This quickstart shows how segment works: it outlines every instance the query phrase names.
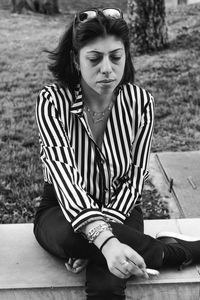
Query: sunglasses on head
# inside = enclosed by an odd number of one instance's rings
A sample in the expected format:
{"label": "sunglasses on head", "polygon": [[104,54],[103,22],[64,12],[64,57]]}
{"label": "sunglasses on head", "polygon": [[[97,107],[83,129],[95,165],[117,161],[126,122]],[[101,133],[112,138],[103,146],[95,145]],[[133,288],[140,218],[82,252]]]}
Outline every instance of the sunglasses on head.
{"label": "sunglasses on head", "polygon": [[99,13],[101,13],[106,17],[116,19],[123,19],[123,14],[121,10],[117,8],[104,8],[102,9],[91,9],[82,11],[76,14],[75,19],[75,21],[77,21],[81,23],[84,23],[88,21],[98,17]]}

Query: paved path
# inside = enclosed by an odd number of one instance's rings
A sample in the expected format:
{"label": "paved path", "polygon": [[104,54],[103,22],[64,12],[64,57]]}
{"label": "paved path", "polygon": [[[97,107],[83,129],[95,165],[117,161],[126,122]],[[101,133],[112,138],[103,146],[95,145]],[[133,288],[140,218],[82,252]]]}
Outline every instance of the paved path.
{"label": "paved path", "polygon": [[170,214],[172,218],[195,218],[200,216],[200,151],[192,151],[188,152],[169,152],[155,153],[151,154],[150,163],[150,170],[152,178],[154,184],[161,194],[165,197],[169,204],[171,208],[171,214]]}

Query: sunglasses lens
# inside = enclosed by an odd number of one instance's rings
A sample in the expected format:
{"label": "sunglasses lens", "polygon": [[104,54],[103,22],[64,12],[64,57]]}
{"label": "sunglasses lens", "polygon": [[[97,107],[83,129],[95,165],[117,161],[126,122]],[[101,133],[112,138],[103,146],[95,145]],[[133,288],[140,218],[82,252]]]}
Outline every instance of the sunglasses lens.
{"label": "sunglasses lens", "polygon": [[122,14],[121,13],[118,9],[114,9],[110,8],[111,9],[107,8],[109,9],[105,9],[104,8],[103,13],[106,17],[110,17],[118,19],[118,18],[122,18]]}
{"label": "sunglasses lens", "polygon": [[[86,11],[80,12],[78,16],[78,20],[83,23],[88,21],[97,17],[98,13],[98,10],[88,10]],[[103,15],[110,18],[114,18],[118,19],[123,18],[122,13],[119,9],[111,8],[106,8],[102,10]]]}
{"label": "sunglasses lens", "polygon": [[96,11],[88,10],[89,11],[85,11],[79,14],[79,19],[81,22],[85,22],[96,17],[97,15]]}

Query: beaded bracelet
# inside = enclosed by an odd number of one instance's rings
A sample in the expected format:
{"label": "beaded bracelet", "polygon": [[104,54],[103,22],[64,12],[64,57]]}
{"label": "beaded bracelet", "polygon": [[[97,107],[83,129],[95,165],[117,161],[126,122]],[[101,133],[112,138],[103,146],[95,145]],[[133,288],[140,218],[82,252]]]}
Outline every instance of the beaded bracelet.
{"label": "beaded bracelet", "polygon": [[89,243],[93,243],[96,238],[100,235],[100,233],[106,230],[108,230],[112,232],[112,228],[110,224],[104,223],[103,224],[99,224],[99,225],[93,228],[91,228],[86,236],[89,242]]}
{"label": "beaded bracelet", "polygon": [[100,249],[101,252],[103,248],[108,241],[113,238],[117,238],[115,237],[117,236],[113,235],[109,237],[102,243],[102,244],[99,249]]}

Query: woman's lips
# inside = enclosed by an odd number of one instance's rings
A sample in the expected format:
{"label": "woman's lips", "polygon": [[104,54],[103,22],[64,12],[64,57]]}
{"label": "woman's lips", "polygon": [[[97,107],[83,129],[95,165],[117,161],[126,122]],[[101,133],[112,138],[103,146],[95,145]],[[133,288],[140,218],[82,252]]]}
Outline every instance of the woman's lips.
{"label": "woman's lips", "polygon": [[110,83],[114,81],[114,79],[107,79],[103,80],[97,82],[99,83]]}

